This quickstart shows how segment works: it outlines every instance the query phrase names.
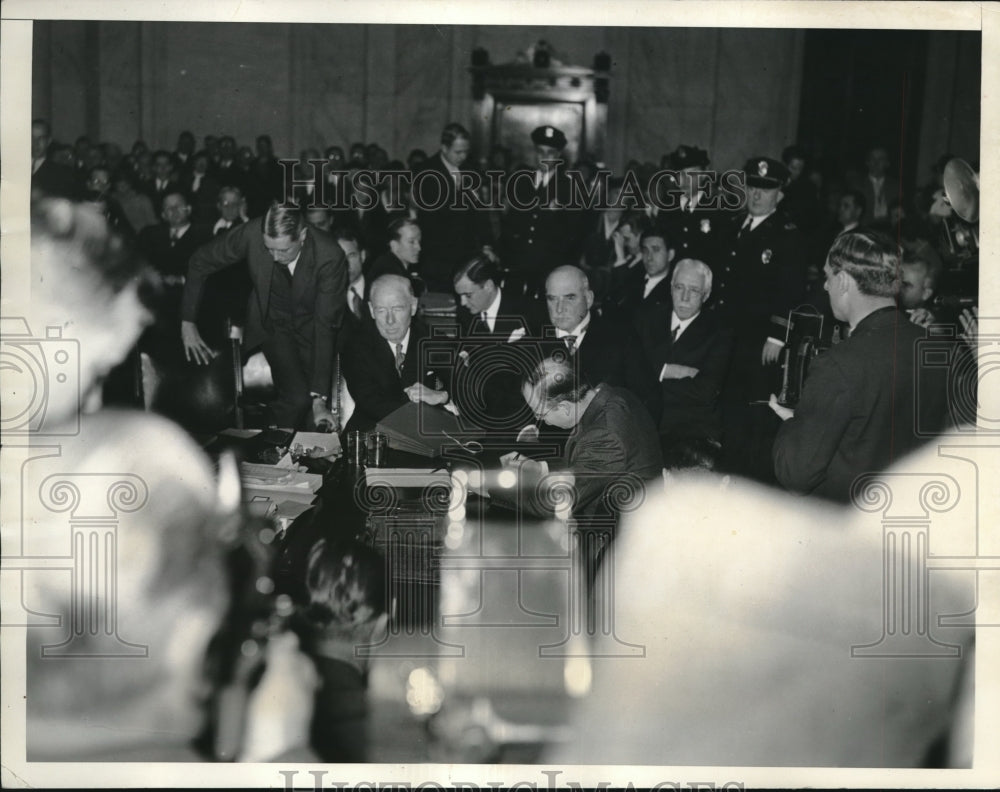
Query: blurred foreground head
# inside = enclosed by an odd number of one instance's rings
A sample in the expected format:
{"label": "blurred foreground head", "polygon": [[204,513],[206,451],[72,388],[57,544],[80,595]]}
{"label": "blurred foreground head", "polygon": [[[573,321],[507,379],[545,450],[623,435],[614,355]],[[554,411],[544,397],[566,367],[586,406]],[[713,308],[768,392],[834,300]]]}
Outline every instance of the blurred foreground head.
{"label": "blurred foreground head", "polygon": [[65,570],[25,572],[25,605],[34,612],[57,615],[58,623],[27,628],[27,744],[29,760],[189,759],[187,744],[201,726],[204,693],[202,671],[207,642],[221,622],[229,600],[222,537],[239,502],[238,477],[233,464],[224,498],[208,460],[183,431],[163,418],[139,412],[106,410],[82,417],[80,433],[63,441],[60,455],[31,461],[24,478],[23,497],[32,532],[25,539],[25,551],[50,558],[65,557]]}
{"label": "blurred foreground head", "polygon": [[[979,492],[972,460],[992,451],[972,448],[966,435],[950,446],[947,436],[886,472],[858,477],[851,506],[842,507],[700,472],[672,476],[665,493],[646,502],[620,530],[611,559],[604,559],[596,589],[601,612],[613,611],[616,621],[594,643],[591,692],[571,718],[575,736],[543,759],[554,762],[689,766],[918,767],[971,767],[972,680],[976,575],[969,560],[986,536],[976,516],[991,494]],[[616,640],[644,646],[645,656],[614,658]],[[940,563],[928,570],[927,554],[954,558],[951,569]]]}
{"label": "blurred foreground head", "polygon": [[54,423],[75,414],[97,390],[101,381],[126,356],[152,318],[144,303],[152,289],[145,265],[130,249],[122,237],[109,230],[103,217],[94,207],[50,197],[33,204],[31,216],[31,295],[26,318],[32,333],[41,339],[59,333],[63,339],[75,339],[79,349],[79,388],[49,388],[48,421]]}

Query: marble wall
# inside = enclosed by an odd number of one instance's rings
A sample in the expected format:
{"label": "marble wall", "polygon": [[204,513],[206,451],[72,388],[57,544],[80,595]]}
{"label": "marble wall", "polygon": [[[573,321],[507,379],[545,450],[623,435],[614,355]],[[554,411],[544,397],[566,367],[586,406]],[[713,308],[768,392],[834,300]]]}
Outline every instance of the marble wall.
{"label": "marble wall", "polygon": [[296,155],[303,148],[375,140],[399,158],[415,147],[434,150],[441,125],[453,119],[469,124],[473,106],[468,68],[473,48],[486,47],[493,63],[507,62],[538,39],[548,39],[563,62],[590,66],[597,51],[610,52],[613,64],[605,160],[618,168],[630,157],[654,161],[681,142],[707,147],[717,168],[735,166],[754,153],[776,154],[794,138],[798,120],[804,34],[795,30],[508,26],[238,24],[38,21],[34,38],[33,114],[50,117],[58,137],[70,140],[83,133],[128,144],[140,136],[152,145],[172,147],[179,131],[232,132],[249,144],[257,132],[271,133],[278,153]]}

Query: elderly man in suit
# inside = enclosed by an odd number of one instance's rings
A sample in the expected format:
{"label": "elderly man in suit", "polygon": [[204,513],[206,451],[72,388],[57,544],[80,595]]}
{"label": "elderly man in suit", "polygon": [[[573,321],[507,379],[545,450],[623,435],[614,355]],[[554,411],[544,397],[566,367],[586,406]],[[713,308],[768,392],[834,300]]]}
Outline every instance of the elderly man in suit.
{"label": "elderly man in suit", "polygon": [[639,330],[647,356],[660,381],[662,405],[659,430],[665,458],[669,458],[676,447],[690,440],[719,441],[721,434],[718,399],[728,366],[732,345],[732,334],[728,329],[720,328],[716,315],[701,309],[711,293],[712,271],[703,261],[684,259],[677,263],[670,281],[673,302],[657,304],[641,316]]}
{"label": "elderly man in suit", "polygon": [[448,374],[441,368],[430,369],[425,355],[428,330],[424,324],[415,318],[418,304],[409,279],[399,275],[385,274],[371,284],[369,307],[374,322],[361,326],[342,355],[343,374],[356,406],[353,415],[345,428],[350,431],[369,429],[396,409],[409,402],[442,405],[450,401],[449,393],[443,387]]}
{"label": "elderly man in suit", "polygon": [[850,336],[813,361],[797,408],[793,411],[778,405],[772,394],[771,406],[783,421],[772,450],[777,479],[787,489],[849,503],[852,483],[861,473],[878,471],[916,448],[933,433],[945,429],[947,405],[946,376],[938,369],[919,370],[917,345],[926,334],[897,309],[896,300],[899,293],[899,252],[892,240],[874,231],[844,233],[835,241],[824,267],[826,286],[835,318],[850,323]]}
{"label": "elderly man in suit", "polygon": [[276,424],[297,429],[334,423],[328,404],[332,382],[332,367],[345,304],[347,268],[343,251],[331,238],[309,231],[299,211],[274,202],[261,220],[244,223],[197,250],[190,261],[182,308],[181,334],[188,359],[207,364],[216,353],[204,342],[194,322],[207,276],[246,259],[253,287],[247,308],[246,349],[262,346],[278,393],[272,408]]}
{"label": "elderly man in suit", "polygon": [[[421,274],[431,291],[448,291],[452,284],[452,277],[457,267],[493,243],[492,235],[486,213],[475,209],[470,196],[474,173],[462,167],[469,154],[471,138],[468,131],[458,123],[449,123],[442,132],[439,151],[424,162],[414,176],[412,196],[418,211],[417,217],[423,234],[422,246]],[[459,189],[468,191],[463,197]]]}
{"label": "elderly man in suit", "polygon": [[568,265],[554,269],[545,282],[545,294],[551,328],[545,332],[543,347],[550,353],[554,350],[561,350],[579,359],[580,371],[590,382],[601,382],[631,390],[654,418],[660,417],[659,390],[656,379],[644,354],[638,334],[630,324],[593,314],[594,296],[586,274],[577,267]]}

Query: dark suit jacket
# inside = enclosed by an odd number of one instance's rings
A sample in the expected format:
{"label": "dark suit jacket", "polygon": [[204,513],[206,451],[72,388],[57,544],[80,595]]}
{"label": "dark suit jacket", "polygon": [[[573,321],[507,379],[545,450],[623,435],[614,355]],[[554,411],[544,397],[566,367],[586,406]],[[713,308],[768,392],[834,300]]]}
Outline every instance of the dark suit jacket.
{"label": "dark suit jacket", "polygon": [[52,162],[47,157],[31,177],[31,195],[59,197],[75,200],[80,198],[82,191],[72,168]]}
{"label": "dark suit jacket", "polygon": [[643,313],[640,320],[639,332],[646,355],[657,378],[665,364],[677,364],[698,368],[698,374],[691,378],[662,380],[659,384],[662,403],[659,431],[663,437],[718,438],[721,429],[718,411],[718,398],[728,367],[732,345],[732,333],[718,325],[717,318],[703,309],[673,343],[670,328],[673,310],[671,304],[663,303],[652,307]]}
{"label": "dark suit jacket", "polygon": [[946,371],[916,364],[917,346],[926,331],[912,324],[905,315],[890,307],[877,310],[860,321],[850,336],[813,361],[795,415],[780,427],[772,450],[777,478],[785,488],[848,503],[852,481],[861,473],[880,471],[921,444],[927,438],[918,436],[915,427],[922,427],[923,433],[941,431],[946,424]]}
{"label": "dark suit jacket", "polygon": [[[635,329],[629,324],[593,315],[586,332],[574,355],[581,374],[592,384],[602,382],[631,391],[640,400],[654,420],[658,420],[660,413],[660,398],[657,378],[643,350],[641,341]],[[547,355],[566,348],[564,341],[554,338],[551,327],[545,331],[549,337],[542,343]]]}
{"label": "dark suit jacket", "polygon": [[[294,325],[297,334],[310,339],[312,348],[312,366],[307,375],[310,381],[310,390],[319,393],[329,393],[337,335],[346,306],[347,265],[343,251],[337,243],[326,237],[308,232],[299,258],[293,283]],[[268,311],[271,282],[275,265],[263,242],[262,219],[253,219],[198,249],[191,258],[182,306],[182,320],[195,321],[206,278],[212,273],[246,260],[253,288],[248,304],[244,345],[248,351],[261,344],[272,332]]]}
{"label": "dark suit jacket", "polygon": [[596,228],[591,228],[584,238],[582,246],[581,263],[585,270],[600,269],[607,269],[611,267],[614,261],[615,251],[613,239],[609,236],[605,237],[603,215],[598,214],[596,221]]}
{"label": "dark suit jacket", "polygon": [[[138,248],[145,258],[160,275],[171,282],[165,281],[155,300],[154,315],[154,325],[143,335],[142,348],[162,363],[179,363],[183,358],[183,348],[179,333],[183,286],[179,280],[186,275],[188,260],[197,249],[211,238],[210,227],[191,225],[183,236],[172,245],[168,226],[164,223],[142,229],[138,238]],[[210,332],[212,307],[207,302],[204,308],[197,313],[197,322],[200,330]]]}
{"label": "dark suit jacket", "polygon": [[601,497],[609,486],[620,480],[624,474],[631,474],[654,486],[662,475],[663,459],[653,421],[637,398],[627,390],[601,383],[595,397],[568,438],[565,449],[565,464],[574,473],[576,498],[574,513],[578,515],[589,515],[601,510]]}
{"label": "dark suit jacket", "polygon": [[[471,204],[462,209],[458,207],[454,180],[438,152],[427,160],[417,173],[433,171],[440,175],[417,177],[414,183],[419,187],[420,195],[414,194],[418,207],[443,206],[435,209],[418,209],[418,222],[422,231],[420,269],[423,277],[433,285],[450,287],[454,269],[476,254],[485,245],[494,243],[486,211],[478,211]],[[445,190],[444,200],[441,194],[442,185]]]}
{"label": "dark suit jacket", "polygon": [[419,297],[425,289],[425,285],[418,275],[407,267],[392,251],[387,251],[372,262],[365,275],[366,280],[364,297],[365,301],[369,300],[371,285],[378,277],[388,274],[396,275],[407,278],[411,281],[415,295]]}
{"label": "dark suit jacket", "polygon": [[355,410],[345,429],[349,431],[372,429],[378,421],[410,401],[403,389],[419,382],[433,389],[438,383],[446,385],[449,380],[448,371],[443,367],[430,368],[428,364],[428,331],[421,321],[415,318],[411,324],[408,346],[401,373],[396,371],[394,354],[387,341],[380,335],[374,322],[362,325],[342,354],[342,369],[346,384],[356,405]]}
{"label": "dark suit jacket", "polygon": [[460,361],[455,370],[452,396],[464,415],[477,425],[495,432],[516,432],[534,420],[521,395],[521,383],[540,358],[530,348],[518,342],[508,343],[514,331],[521,331],[522,338],[537,339],[542,325],[541,308],[537,303],[504,289],[501,293],[498,315],[492,332],[484,331],[474,317],[464,308],[458,309],[459,338],[457,347]]}
{"label": "dark suit jacket", "polygon": [[184,189],[184,186],[178,181],[174,179],[168,180],[166,187],[161,190],[157,190],[157,182],[155,178],[152,179],[142,184],[141,188],[151,199],[157,217],[161,217],[163,199],[169,193]]}
{"label": "dark suit jacket", "polygon": [[[875,220],[874,213],[875,196],[873,184],[867,172],[850,174],[847,180],[850,187],[859,191],[864,195],[866,203],[865,212],[861,219],[862,225],[869,225]],[[892,203],[900,198],[899,177],[887,173],[883,182],[883,191],[887,210]]]}
{"label": "dark suit jacket", "polygon": [[668,268],[666,276],[654,287],[648,295],[644,296],[646,275],[646,271],[643,265],[640,263],[633,267],[622,266],[612,270],[610,292],[605,303],[605,309],[613,313],[621,320],[635,322],[639,312],[651,306],[671,302],[671,269]]}

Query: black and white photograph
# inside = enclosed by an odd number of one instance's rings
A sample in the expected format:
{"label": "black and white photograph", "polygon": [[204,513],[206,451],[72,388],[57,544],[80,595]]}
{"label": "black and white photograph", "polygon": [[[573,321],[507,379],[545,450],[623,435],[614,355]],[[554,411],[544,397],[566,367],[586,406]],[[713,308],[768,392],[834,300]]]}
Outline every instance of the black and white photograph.
{"label": "black and white photograph", "polygon": [[4,264],[0,315],[2,782],[5,787],[532,788],[970,788],[1000,784],[1000,442],[1000,280],[995,262],[997,215],[980,193],[997,175],[1000,8],[988,3],[817,2],[390,2],[8,2],[0,10],[0,258]]}

